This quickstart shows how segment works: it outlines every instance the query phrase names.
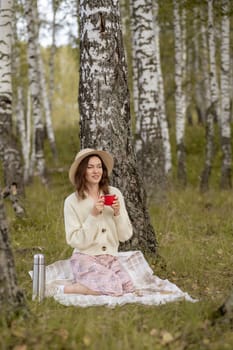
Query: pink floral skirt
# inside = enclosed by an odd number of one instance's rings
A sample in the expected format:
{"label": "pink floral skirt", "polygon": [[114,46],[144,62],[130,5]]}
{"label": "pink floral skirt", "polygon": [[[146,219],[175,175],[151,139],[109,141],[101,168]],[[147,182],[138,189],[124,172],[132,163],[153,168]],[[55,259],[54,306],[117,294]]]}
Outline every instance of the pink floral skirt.
{"label": "pink floral skirt", "polygon": [[122,266],[119,261],[118,257],[106,254],[102,255],[91,256],[86,254],[80,253],[74,253],[70,260],[73,273],[75,281],[83,285],[92,290],[104,295],[118,296],[122,295],[126,293],[130,293],[134,291],[134,287],[129,275]]}

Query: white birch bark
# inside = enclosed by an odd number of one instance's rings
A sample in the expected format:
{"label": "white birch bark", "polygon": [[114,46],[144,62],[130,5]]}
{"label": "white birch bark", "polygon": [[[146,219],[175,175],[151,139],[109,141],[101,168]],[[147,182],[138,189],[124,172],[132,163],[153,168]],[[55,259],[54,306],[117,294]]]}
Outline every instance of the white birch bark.
{"label": "white birch bark", "polygon": [[[18,46],[18,41],[17,24],[16,26],[17,19],[16,12],[17,8],[17,4],[15,3],[14,13],[13,28],[13,49],[12,56],[14,57],[12,65],[12,75],[15,79],[17,83],[16,84],[16,95],[13,114],[14,119],[16,126],[17,132],[19,136],[21,145],[21,151],[23,159],[23,176],[24,184],[28,184],[29,180],[29,173],[30,155],[31,143],[30,136],[28,138],[28,134],[30,135],[31,117],[29,127],[28,129],[25,119],[25,111],[23,95],[23,87],[21,84],[20,73],[20,52]],[[31,109],[28,115],[31,116]]]}
{"label": "white birch bark", "polygon": [[54,65],[56,50],[56,17],[58,5],[56,0],[52,0],[53,17],[52,18],[52,41],[50,49],[49,64],[49,95],[50,111],[52,115],[53,106],[54,86]]}
{"label": "white birch bark", "polygon": [[159,86],[158,77],[158,63],[155,51],[155,42],[153,20],[153,8],[151,0],[131,0],[132,18],[133,23],[132,34],[134,49],[134,53],[133,60],[137,62],[134,65],[134,73],[137,78],[138,88],[138,102],[136,120],[136,139],[135,141],[138,163],[146,185],[146,188],[150,196],[156,193],[155,188],[159,189],[163,189],[166,181],[165,172],[165,154],[162,135],[161,124],[159,117],[160,108],[159,107],[159,95],[158,90]]}
{"label": "white birch bark", "polygon": [[231,106],[230,121],[233,122],[233,107],[232,109],[233,103],[233,97],[232,99],[233,93],[233,62],[232,47],[230,50],[231,55],[230,53],[230,90],[231,102]]}
{"label": "white birch bark", "polygon": [[[201,51],[201,27],[200,12],[197,6],[195,6],[194,9],[193,33],[194,37],[194,55],[190,58],[194,61],[193,63],[195,79],[194,94],[195,92],[195,107],[197,114],[199,123],[204,125],[206,106],[205,93],[203,81],[203,76],[205,73],[205,69],[208,69],[208,65],[201,64],[201,56],[206,54]],[[206,71],[208,77],[208,70],[207,72]]]}
{"label": "white birch bark", "polygon": [[119,0],[103,0],[100,5],[99,0],[81,0],[80,5],[80,71],[79,94],[81,137],[81,148],[88,147],[107,149],[113,154],[115,162],[113,174],[113,184],[120,188],[124,195],[127,207],[134,229],[133,239],[123,245],[120,249],[134,249],[138,248],[150,252],[156,253],[156,243],[155,234],[150,222],[146,205],[146,199],[141,180],[136,167],[136,161],[132,143],[129,94],[127,83],[127,71],[120,22]]}
{"label": "white birch bark", "polygon": [[[52,71],[50,71],[50,79],[49,83],[53,85],[49,85],[49,89],[47,89],[44,66],[39,45],[36,46],[37,53],[38,73],[40,81],[39,82],[39,86],[41,94],[41,107],[43,106],[44,111],[45,119],[46,132],[54,160],[57,161],[58,159],[56,144],[51,115],[52,100],[53,94],[54,84],[54,60],[55,50],[51,49],[53,54],[51,59],[51,55],[50,57],[49,66]],[[32,11],[34,26],[34,31],[36,36],[38,36],[39,30],[39,24],[38,26],[39,18],[36,3]],[[52,42],[52,48],[55,43],[55,26],[56,26],[55,19],[55,14],[53,17],[54,22],[52,24],[52,38],[54,42]],[[57,5],[53,3],[53,5],[56,8]]]}
{"label": "white birch bark", "polygon": [[30,89],[28,89],[27,98],[27,103],[26,122],[26,126],[27,134],[26,132],[27,151],[26,158],[28,163],[26,165],[27,169],[26,169],[29,182],[33,177],[33,175],[35,163],[35,139],[34,135],[35,133],[34,131],[35,129],[32,124],[31,119],[32,113],[32,109],[31,98]]}
{"label": "white birch bark", "polygon": [[166,112],[165,101],[164,84],[162,71],[161,67],[160,46],[160,28],[158,20],[158,0],[153,1],[153,19],[155,39],[155,52],[157,63],[158,86],[159,106],[159,118],[160,122],[163,141],[164,152],[165,172],[167,175],[172,169],[171,148],[169,132],[168,123]]}
{"label": "white birch bark", "polygon": [[209,73],[210,79],[210,94],[212,107],[216,116],[216,120],[219,121],[220,115],[220,96],[217,75],[216,56],[215,35],[214,17],[213,8],[213,0],[208,0],[208,34],[209,56],[209,61],[210,69]]}
{"label": "white birch bark", "polygon": [[206,121],[206,116],[207,110],[211,104],[210,87],[209,66],[209,62],[208,58],[209,54],[208,47],[207,32],[207,28],[204,23],[205,23],[205,14],[203,9],[201,9],[200,18],[201,16],[201,48],[202,56],[201,54],[202,65],[203,81],[204,89],[205,109],[205,114],[204,118]]}
{"label": "white birch bark", "polygon": [[[181,62],[182,68],[182,75],[183,95],[183,107],[184,115],[186,116],[187,107],[188,103],[188,98],[186,93],[187,79],[188,79],[187,72],[188,61],[187,58],[187,53],[188,51],[186,43],[187,32],[186,27],[186,21],[187,17],[186,10],[184,7],[182,7],[181,12],[181,36],[182,58]],[[181,6],[182,6],[186,5],[185,4],[184,0],[181,2]],[[184,123],[184,129],[183,134],[184,136],[185,129],[185,125]]]}
{"label": "white birch bark", "polygon": [[[12,14],[13,4],[11,0],[5,0],[1,2],[0,13],[0,156],[3,166],[4,181],[9,191],[13,183],[16,184],[18,193],[23,195],[24,191],[24,187],[22,173],[22,166],[20,153],[17,147],[16,139],[13,133],[12,118],[12,84],[11,69],[12,65],[11,61],[12,47],[12,21],[13,17]],[[12,201],[16,214],[23,214],[23,209],[20,205],[15,207],[13,201]]]}
{"label": "white birch bark", "polygon": [[[11,130],[12,110],[12,97],[11,74],[11,51],[12,29],[11,25],[12,21],[12,12],[13,2],[10,0],[1,0],[0,5],[0,156],[3,163],[4,171],[7,171],[7,175],[11,175],[8,170],[13,170],[14,182],[16,182],[15,177],[15,165],[18,166],[17,151],[12,145],[9,138],[12,136]],[[15,310],[24,307],[25,300],[22,292],[18,287],[13,256],[9,240],[9,236],[6,218],[5,211],[2,199],[2,192],[0,188],[0,305],[1,313],[9,320]],[[9,162],[9,158],[13,163],[10,169],[9,164],[6,164],[5,161]]]}
{"label": "white birch bark", "polygon": [[21,144],[22,154],[24,162],[24,184],[28,184],[30,179],[29,178],[30,157],[31,143],[30,135],[31,129],[31,117],[30,119],[31,114],[31,110],[29,110],[29,114],[27,111],[27,115],[29,115],[29,125],[25,121],[24,113],[23,94],[23,90],[21,86],[20,85],[17,89],[17,99],[16,112],[15,110],[16,116],[16,122],[17,128],[19,135]]}
{"label": "white birch bark", "polygon": [[47,180],[45,164],[44,151],[44,128],[42,120],[41,105],[41,98],[39,82],[40,81],[39,74],[39,65],[37,51],[37,47],[39,46],[38,37],[38,32],[36,32],[36,26],[34,22],[33,9],[37,4],[37,0],[27,0],[25,3],[25,14],[27,23],[28,35],[28,48],[29,82],[30,90],[32,102],[32,108],[33,124],[35,131],[35,154],[36,164],[39,176],[41,177],[42,183],[47,184]]}
{"label": "white birch bark", "polygon": [[221,187],[227,189],[231,187],[231,168],[232,164],[231,141],[231,136],[230,113],[230,30],[229,7],[229,0],[222,0],[222,20],[221,55],[221,115],[220,119],[221,133],[222,162],[221,175]]}
{"label": "white birch bark", "polygon": [[[18,41],[17,28],[16,22],[17,24],[16,10],[17,2],[13,4],[12,24],[12,46],[11,55],[15,58],[11,60],[11,66],[12,82],[12,86],[17,85],[15,84],[14,83],[14,79],[18,81],[20,61],[20,56],[17,44]],[[13,98],[12,105],[12,115],[13,125],[16,119],[16,118],[17,98]],[[13,97],[15,93],[17,95],[17,94],[16,90],[15,92],[13,90]]]}
{"label": "white birch bark", "polygon": [[[192,110],[193,104],[196,102],[192,100],[196,97],[193,97],[193,79],[192,79],[194,67],[193,66],[193,55],[194,57],[193,47],[191,46],[190,45],[187,49],[187,64],[186,71],[187,77],[185,85],[186,85],[185,89],[186,95],[186,119],[188,124],[191,125],[193,124],[193,115]],[[197,81],[195,80],[194,84],[197,84]]]}
{"label": "white birch bark", "polygon": [[185,94],[183,88],[183,77],[184,55],[183,51],[184,39],[182,36],[181,20],[180,11],[180,7],[178,1],[174,0],[173,2],[174,18],[174,31],[175,39],[174,37],[175,47],[175,92],[176,114],[176,135],[177,157],[177,174],[179,182],[186,186],[186,178],[185,155],[184,137],[185,127],[185,109],[186,105],[185,100]]}
{"label": "white birch bark", "polygon": [[50,107],[51,105],[48,98],[49,95],[47,89],[45,77],[45,73],[43,64],[40,52],[38,52],[38,59],[40,74],[40,87],[43,104],[45,116],[45,120],[47,135],[54,160],[57,161],[58,159],[57,149],[56,144],[54,131],[52,122],[51,113]]}
{"label": "white birch bark", "polygon": [[12,15],[12,1],[4,0],[1,4],[0,11],[1,9],[0,16],[0,155],[3,160],[4,151],[7,141],[7,135],[10,135],[12,127],[12,95],[11,72],[11,47],[12,29],[11,25]]}
{"label": "white birch bark", "polygon": [[206,120],[206,148],[205,163],[203,171],[202,171],[200,187],[202,191],[208,190],[209,186],[209,179],[211,174],[214,155],[214,120],[219,120],[220,113],[219,112],[219,91],[217,79],[216,66],[216,59],[215,36],[214,29],[213,6],[213,0],[208,0],[208,37],[209,59],[209,71],[210,93],[210,105],[208,106]]}
{"label": "white birch bark", "polygon": [[142,143],[139,136],[137,133],[141,128],[141,126],[140,121],[138,117],[139,111],[139,91],[138,70],[138,63],[136,59],[135,60],[136,54],[136,46],[137,48],[136,36],[132,34],[135,32],[135,23],[134,25],[135,20],[133,14],[134,10],[133,9],[133,1],[129,0],[130,8],[130,21],[131,33],[131,37],[132,45],[131,43],[132,51],[132,85],[133,105],[133,109],[135,117],[136,125],[135,132],[136,130],[136,139],[135,143],[136,151],[140,150],[142,147]]}

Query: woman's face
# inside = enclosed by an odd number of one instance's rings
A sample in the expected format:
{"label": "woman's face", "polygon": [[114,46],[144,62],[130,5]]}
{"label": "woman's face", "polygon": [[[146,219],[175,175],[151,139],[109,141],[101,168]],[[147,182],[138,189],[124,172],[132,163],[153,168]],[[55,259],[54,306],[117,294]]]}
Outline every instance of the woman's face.
{"label": "woman's face", "polygon": [[103,174],[102,162],[101,161],[99,157],[94,156],[89,159],[88,164],[86,170],[85,177],[87,184],[93,184],[91,185],[98,184],[99,184]]}

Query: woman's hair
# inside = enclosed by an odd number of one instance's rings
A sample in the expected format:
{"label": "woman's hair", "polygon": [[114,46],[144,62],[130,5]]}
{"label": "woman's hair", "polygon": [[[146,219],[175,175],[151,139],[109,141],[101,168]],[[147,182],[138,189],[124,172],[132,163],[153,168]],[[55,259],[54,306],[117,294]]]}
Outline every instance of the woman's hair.
{"label": "woman's hair", "polygon": [[109,192],[109,180],[107,168],[102,160],[99,156],[94,154],[86,157],[82,160],[77,169],[75,175],[75,186],[78,193],[81,199],[85,199],[85,192],[87,189],[86,183],[86,179],[85,175],[89,160],[92,157],[97,157],[101,160],[103,172],[102,177],[99,184],[99,188],[104,194],[108,194]]}

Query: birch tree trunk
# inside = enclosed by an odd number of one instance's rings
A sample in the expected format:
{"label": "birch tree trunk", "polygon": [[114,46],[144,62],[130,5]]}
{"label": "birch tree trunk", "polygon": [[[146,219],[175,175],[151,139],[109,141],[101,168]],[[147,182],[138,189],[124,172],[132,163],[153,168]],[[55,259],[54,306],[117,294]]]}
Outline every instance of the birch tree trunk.
{"label": "birch tree trunk", "polygon": [[54,65],[56,50],[56,17],[57,11],[60,1],[54,0],[52,0],[52,7],[53,11],[52,16],[52,41],[50,49],[49,64],[49,93],[50,111],[52,115],[53,106],[54,86]]}
{"label": "birch tree trunk", "polygon": [[13,131],[12,122],[12,89],[11,70],[12,26],[12,1],[5,0],[1,3],[0,22],[0,158],[3,164],[4,182],[7,187],[9,192],[13,183],[16,187],[19,194],[24,194],[24,189],[21,158]]}
{"label": "birch tree trunk", "polygon": [[176,114],[176,136],[177,158],[177,174],[178,180],[182,185],[186,185],[187,180],[186,176],[185,155],[184,135],[185,127],[185,106],[186,108],[185,94],[183,90],[183,65],[184,67],[183,58],[183,47],[184,39],[182,36],[181,20],[180,11],[180,7],[178,1],[174,0],[173,2],[174,10],[174,17],[175,51],[175,92]]}
{"label": "birch tree trunk", "polygon": [[[45,119],[46,131],[52,154],[56,163],[57,159],[58,161],[58,157],[56,145],[55,136],[52,123],[51,112],[51,100],[49,100],[50,94],[47,90],[49,90],[47,88],[45,76],[45,72],[40,50],[39,42],[38,40],[38,45],[36,46],[38,62],[38,70],[40,82],[39,81],[40,86],[41,98],[42,104],[44,108]],[[36,36],[38,36],[39,32],[39,24],[38,26],[39,19],[38,12],[36,4],[35,5],[32,11],[33,18]],[[55,37],[52,38],[55,40]],[[55,33],[53,33],[54,37]],[[50,92],[52,93],[51,89]]]}
{"label": "birch tree trunk", "polygon": [[[132,85],[133,105],[133,109],[135,117],[136,125],[136,130],[135,128],[136,134],[136,139],[140,136],[137,135],[137,130],[140,130],[140,122],[138,117],[139,113],[139,88],[138,73],[137,60],[133,58],[137,57],[136,56],[136,45],[134,45],[135,38],[134,38],[133,34],[135,31],[134,25],[133,10],[133,2],[130,0],[128,0],[130,4],[130,9],[129,13],[130,21],[131,32],[130,30],[132,43],[131,46],[132,52],[131,56],[132,68]],[[137,142],[137,140],[135,142],[136,148],[138,143],[139,145],[139,139]],[[138,144],[138,147],[142,148],[140,147]]]}
{"label": "birch tree trunk", "polygon": [[205,14],[202,6],[200,14],[201,22],[201,53],[202,51],[201,60],[203,78],[204,96],[204,100],[206,101],[203,101],[205,107],[205,111],[204,120],[206,123],[207,115],[207,110],[211,104],[210,87],[209,66],[209,62],[208,58],[209,54],[208,47],[207,32],[207,28],[204,23],[205,23]]}
{"label": "birch tree trunk", "polygon": [[[30,136],[30,126],[28,129],[27,125],[29,125],[25,122],[24,113],[23,94],[23,90],[21,86],[17,86],[17,103],[15,112],[16,114],[16,124],[20,139],[21,143],[22,154],[24,162],[24,176],[23,174],[25,184],[28,184],[29,180],[29,175],[30,157],[30,153],[31,141],[29,136],[28,138],[28,132]],[[30,122],[31,124],[31,118],[30,120],[29,118]]]}
{"label": "birch tree trunk", "polygon": [[58,160],[58,157],[56,144],[54,131],[52,123],[51,112],[50,106],[51,106],[48,96],[48,93],[46,84],[45,73],[42,58],[40,52],[38,52],[38,59],[40,74],[40,87],[42,98],[44,108],[45,118],[46,130],[48,139],[50,146],[55,162]]}
{"label": "birch tree trunk", "polygon": [[[2,198],[0,195],[0,305],[1,313],[5,313],[8,318],[11,314],[16,313],[22,309],[26,309],[25,301],[23,293],[18,286],[15,270],[14,260],[11,248],[10,246],[8,229],[6,221],[6,217]],[[11,2],[8,0],[3,0],[2,3],[7,2]]]}
{"label": "birch tree trunk", "polygon": [[80,5],[80,74],[79,93],[81,148],[90,147],[108,150],[112,153],[115,161],[113,176],[113,184],[121,189],[125,198],[126,204],[134,230],[133,238],[120,248],[125,249],[140,249],[146,252],[155,253],[157,244],[155,234],[150,222],[146,204],[145,192],[137,169],[134,151],[132,145],[129,91],[127,85],[127,71],[121,31],[119,4],[117,0],[103,0],[100,5],[99,0],[81,0]]}
{"label": "birch tree trunk", "polygon": [[130,5],[131,9],[132,27],[133,53],[134,69],[133,73],[137,79],[133,82],[139,85],[134,89],[134,93],[138,93],[138,96],[133,96],[136,100],[136,138],[135,142],[137,157],[139,168],[144,180],[147,191],[149,196],[156,195],[157,190],[164,188],[166,179],[165,174],[165,153],[163,143],[161,125],[159,117],[160,108],[159,107],[159,96],[158,89],[159,85],[158,78],[158,64],[157,57],[155,53],[155,42],[153,22],[153,9],[151,0],[131,0]]}
{"label": "birch tree trunk", "polygon": [[229,189],[232,185],[231,180],[231,168],[232,164],[231,141],[231,136],[230,113],[230,30],[229,7],[229,0],[222,0],[222,29],[221,52],[221,116],[220,120],[221,130],[221,139],[222,157],[221,180],[221,188]]}
{"label": "birch tree trunk", "polygon": [[210,68],[209,77],[210,75],[211,103],[213,108],[215,112],[215,117],[216,121],[220,121],[220,96],[218,83],[217,74],[216,57],[215,36],[214,16],[213,9],[213,0],[208,0],[208,33],[209,55],[209,62]]}
{"label": "birch tree trunk", "polygon": [[172,169],[171,150],[170,138],[169,134],[168,121],[166,113],[165,101],[164,84],[162,70],[161,66],[160,47],[160,28],[158,18],[158,0],[152,2],[153,8],[153,21],[155,41],[155,52],[157,64],[158,86],[159,108],[159,118],[161,127],[161,131],[163,140],[165,169],[165,174],[170,173]]}
{"label": "birch tree trunk", "polygon": [[[11,48],[12,30],[11,25],[13,4],[11,0],[2,0],[0,3],[0,147],[1,157],[3,160],[3,164],[5,175],[11,176],[11,180],[5,179],[8,181],[16,180],[16,173],[15,171],[20,163],[17,157],[18,151],[9,144],[10,138],[12,135],[12,98],[11,75]],[[2,199],[2,195],[0,195],[0,310],[8,317],[20,308],[23,307],[25,302],[23,294],[18,287],[16,277],[13,257],[9,242],[5,213]],[[9,157],[11,157],[12,164],[8,165]],[[18,169],[23,170],[20,166]],[[13,174],[9,174],[11,170]]]}
{"label": "birch tree trunk", "polygon": [[213,0],[208,0],[208,33],[209,55],[209,66],[210,96],[210,100],[211,104],[209,105],[207,110],[206,125],[206,150],[205,163],[203,171],[201,176],[201,180],[200,187],[202,191],[206,191],[209,187],[209,179],[211,174],[214,155],[214,119],[219,121],[219,92],[217,79],[216,68],[216,59],[215,38],[214,31],[213,8]]}
{"label": "birch tree trunk", "polygon": [[230,88],[231,103],[230,120],[230,122],[233,122],[233,97],[232,99],[233,93],[233,61],[232,52],[232,48],[231,46],[230,53],[230,82],[231,90]]}
{"label": "birch tree trunk", "polygon": [[205,68],[203,70],[202,64],[200,64],[202,54],[203,55],[204,55],[203,51],[200,50],[201,24],[199,13],[199,10],[197,6],[195,6],[194,9],[193,33],[194,37],[194,54],[191,58],[193,61],[193,66],[195,77],[195,85],[194,89],[195,97],[195,107],[197,114],[199,123],[204,125],[205,117],[206,105],[206,101],[204,97],[204,89],[203,79],[204,71],[207,67],[204,65]]}
{"label": "birch tree trunk", "polygon": [[42,183],[47,184],[47,180],[45,164],[44,151],[44,128],[42,120],[41,107],[41,98],[39,82],[40,81],[39,74],[39,65],[37,51],[37,47],[39,46],[38,37],[38,32],[36,32],[36,26],[34,22],[33,10],[36,5],[37,8],[37,0],[27,0],[25,3],[25,15],[27,23],[28,35],[28,54],[29,76],[29,82],[32,104],[32,109],[33,123],[35,131],[35,155],[37,168],[40,178],[41,176]]}
{"label": "birch tree trunk", "polygon": [[212,161],[214,154],[214,111],[211,105],[211,95],[209,67],[209,61],[208,38],[209,36],[207,28],[205,25],[206,20],[205,17],[206,13],[204,11],[206,7],[202,7],[200,15],[201,19],[201,50],[202,54],[201,56],[203,76],[204,95],[205,101],[205,118],[204,116],[206,133],[205,160],[205,165],[201,175],[200,190],[203,192],[207,191],[209,187],[209,178],[211,171],[212,165]]}

